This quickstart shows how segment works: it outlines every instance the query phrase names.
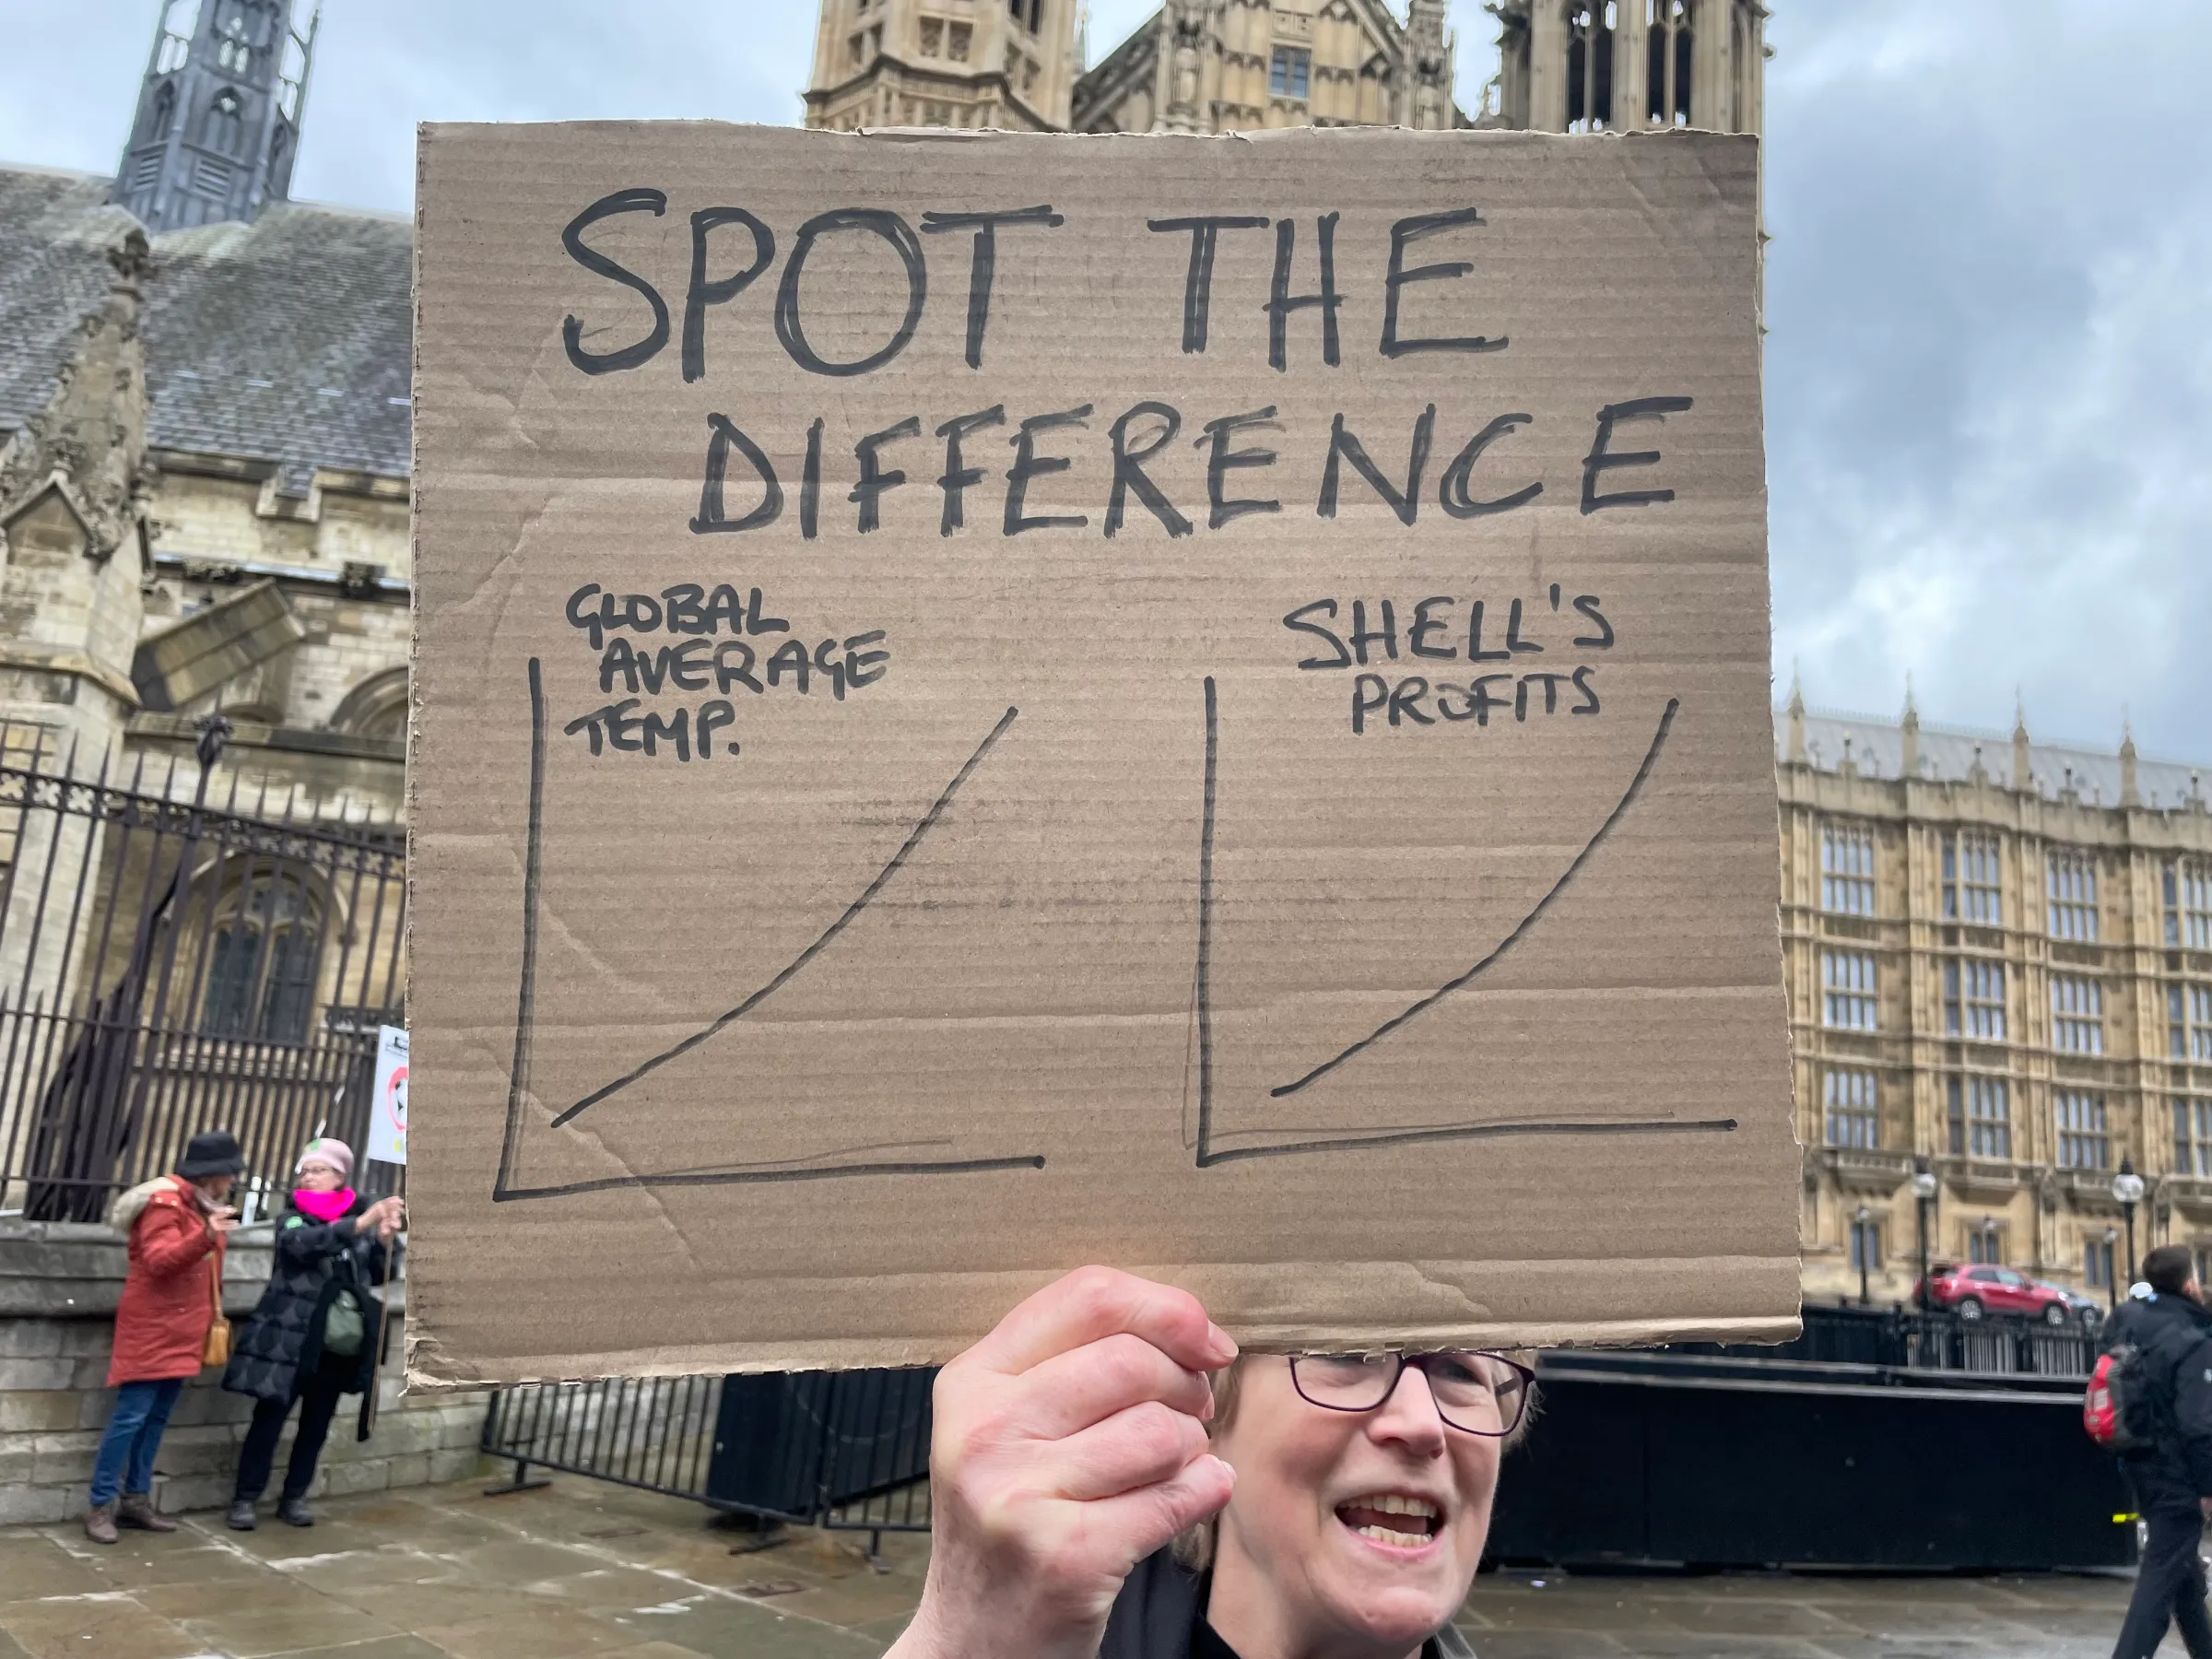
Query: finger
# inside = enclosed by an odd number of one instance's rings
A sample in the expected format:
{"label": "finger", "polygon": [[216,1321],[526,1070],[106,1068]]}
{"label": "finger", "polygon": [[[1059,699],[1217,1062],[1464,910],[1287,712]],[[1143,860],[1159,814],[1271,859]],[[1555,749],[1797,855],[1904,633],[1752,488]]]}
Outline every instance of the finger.
{"label": "finger", "polygon": [[1203,1427],[1194,1418],[1151,1400],[1131,1406],[1073,1435],[1039,1449],[1039,1474],[1053,1495],[1084,1503],[1107,1499],[1171,1479],[1206,1451],[1208,1441]]}
{"label": "finger", "polygon": [[1178,1363],[1193,1370],[1216,1370],[1235,1357],[1235,1345],[1211,1323],[1198,1300],[1186,1292],[1107,1267],[1088,1266],[1068,1274],[1019,1304],[969,1352],[972,1361],[1005,1374],[1018,1374],[1052,1357],[1122,1331],[1142,1336]]}
{"label": "finger", "polygon": [[1021,1380],[1022,1405],[1014,1415],[1020,1427],[1045,1439],[1060,1439],[1093,1425],[1142,1400],[1155,1400],[1200,1421],[1210,1416],[1212,1394],[1204,1373],[1184,1368],[1144,1338],[1124,1331],[1048,1359],[1025,1372]]}
{"label": "finger", "polygon": [[1164,1547],[1183,1530],[1219,1512],[1230,1498],[1236,1478],[1230,1466],[1217,1456],[1201,1455],[1171,1478],[1085,1506],[1085,1527],[1119,1540],[1133,1561],[1140,1560]]}

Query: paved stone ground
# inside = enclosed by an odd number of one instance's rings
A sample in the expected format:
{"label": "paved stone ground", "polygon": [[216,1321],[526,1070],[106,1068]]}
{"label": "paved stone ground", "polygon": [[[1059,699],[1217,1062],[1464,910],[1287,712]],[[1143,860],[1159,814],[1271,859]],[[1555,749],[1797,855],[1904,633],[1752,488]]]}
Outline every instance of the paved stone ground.
{"label": "paved stone ground", "polygon": [[[864,1539],[805,1533],[759,1539],[708,1525],[697,1505],[565,1477],[545,1489],[490,1499],[479,1481],[328,1500],[316,1527],[230,1534],[216,1513],[191,1514],[176,1535],[125,1535],[123,1545],[102,1550],[71,1525],[0,1529],[0,1659],[573,1659],[606,1653],[627,1659],[868,1659],[898,1634],[918,1594],[927,1549],[919,1537],[887,1537],[881,1571],[863,1556]],[[1480,1580],[1462,1618],[1481,1659],[2097,1659],[2108,1653],[2130,1585],[2121,1577],[1875,1578],[1763,1574],[1663,1578],[1512,1573]]]}

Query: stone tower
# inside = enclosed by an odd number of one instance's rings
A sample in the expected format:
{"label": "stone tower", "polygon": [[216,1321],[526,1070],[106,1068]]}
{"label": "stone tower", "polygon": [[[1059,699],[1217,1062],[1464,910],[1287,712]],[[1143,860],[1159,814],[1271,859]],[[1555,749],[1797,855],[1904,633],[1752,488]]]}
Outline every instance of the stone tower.
{"label": "stone tower", "polygon": [[288,197],[319,10],[302,33],[292,22],[293,0],[166,0],[132,127],[110,196],[156,232],[212,222],[253,220],[267,204]]}
{"label": "stone tower", "polygon": [[848,130],[865,126],[921,125],[1054,131],[1066,129],[1077,76],[1082,0],[821,0],[813,74],[805,95],[806,125]]}
{"label": "stone tower", "polygon": [[1490,8],[1500,20],[1500,66],[1493,101],[1479,124],[1538,130],[1581,132],[1676,125],[1734,133],[1761,132],[1765,8],[1754,0],[1501,0]]}

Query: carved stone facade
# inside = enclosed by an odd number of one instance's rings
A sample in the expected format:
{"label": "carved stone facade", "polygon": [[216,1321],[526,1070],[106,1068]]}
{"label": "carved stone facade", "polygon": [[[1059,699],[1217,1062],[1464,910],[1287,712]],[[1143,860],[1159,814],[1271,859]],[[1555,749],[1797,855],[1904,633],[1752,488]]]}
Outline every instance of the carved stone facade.
{"label": "carved stone facade", "polygon": [[1804,1235],[1807,1295],[1858,1297],[1860,1253],[1877,1303],[1908,1299],[1918,1267],[1917,1159],[1937,1178],[1926,1243],[1932,1260],[1995,1262],[2105,1299],[2128,1268],[2127,1218],[2112,1185],[2124,1161],[2148,1183],[2135,1218],[2136,1254],[2166,1241],[2190,1243],[2212,1268],[2212,794],[2199,768],[2139,759],[2131,740],[2104,752],[2033,742],[2022,719],[2010,735],[1923,726],[1911,704],[1897,722],[1808,712],[1795,695],[1776,724],[1782,844],[1782,921],[1805,1163]]}
{"label": "carved stone facade", "polygon": [[1383,0],[1168,0],[1157,16],[1086,73],[1077,0],[822,0],[812,79],[805,95],[808,126],[850,130],[864,126],[925,125],[1030,130],[1219,132],[1276,126],[1391,124],[1436,129],[1463,124],[1453,100],[1453,43],[1444,28],[1445,0],[1411,0],[1404,22]]}
{"label": "carved stone facade", "polygon": [[1480,124],[1558,132],[1613,131],[1675,125],[1733,133],[1762,132],[1765,8],[1753,0],[1502,0],[1489,7],[1500,21],[1499,76],[1486,96]]}
{"label": "carved stone facade", "polygon": [[1077,132],[1171,131],[1214,133],[1304,125],[1393,124],[1439,130],[1465,124],[1452,99],[1454,43],[1444,29],[1444,0],[1411,0],[1406,21],[1381,0],[1167,0],[1158,16],[1087,72],[1077,85],[1069,121]]}
{"label": "carved stone facade", "polygon": [[821,0],[813,71],[805,97],[806,126],[833,129],[918,125],[1038,131],[1065,131],[1077,72],[1079,0]]}
{"label": "carved stone facade", "polygon": [[250,226],[229,222],[147,236],[95,176],[0,170],[0,713],[16,741],[77,748],[77,771],[127,774],[188,754],[197,720],[220,711],[237,726],[222,782],[334,814],[396,816],[403,802],[407,594],[411,231],[405,219],[275,203]]}

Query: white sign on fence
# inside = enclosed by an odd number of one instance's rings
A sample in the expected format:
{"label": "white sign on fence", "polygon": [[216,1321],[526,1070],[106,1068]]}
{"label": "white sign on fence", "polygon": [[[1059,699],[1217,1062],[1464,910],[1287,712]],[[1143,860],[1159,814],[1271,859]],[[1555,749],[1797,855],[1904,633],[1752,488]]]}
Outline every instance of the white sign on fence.
{"label": "white sign on fence", "polygon": [[379,1042],[367,1153],[369,1159],[402,1165],[406,1163],[408,1035],[404,1028],[386,1026],[379,1027]]}

